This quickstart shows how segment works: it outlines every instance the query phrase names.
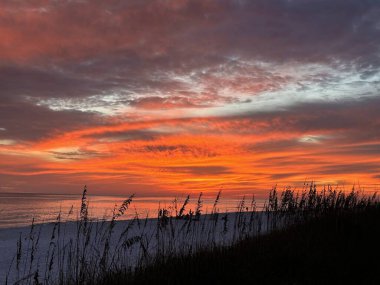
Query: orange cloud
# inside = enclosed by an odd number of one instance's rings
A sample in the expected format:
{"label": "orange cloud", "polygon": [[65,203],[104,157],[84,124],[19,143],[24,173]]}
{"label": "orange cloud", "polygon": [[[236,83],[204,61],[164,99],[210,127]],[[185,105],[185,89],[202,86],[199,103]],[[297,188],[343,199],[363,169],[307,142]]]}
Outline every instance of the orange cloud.
{"label": "orange cloud", "polygon": [[310,134],[306,131],[294,129],[290,124],[298,124],[293,121],[279,121],[258,116],[256,119],[248,117],[223,117],[140,121],[85,128],[74,131],[61,133],[34,143],[1,146],[1,152],[4,153],[2,161],[13,161],[0,166],[0,173],[5,176],[15,176],[26,184],[37,177],[55,177],[55,182],[71,189],[76,188],[78,184],[92,184],[96,191],[109,191],[113,193],[132,192],[137,188],[142,196],[158,192],[173,195],[177,192],[196,192],[201,191],[213,193],[222,187],[228,196],[256,191],[265,191],[277,182],[293,184],[299,184],[308,179],[320,181],[324,183],[353,183],[359,181],[376,184],[380,166],[380,158],[371,154],[379,152],[380,141],[376,140],[370,143],[339,142],[334,131],[321,129],[316,133]]}

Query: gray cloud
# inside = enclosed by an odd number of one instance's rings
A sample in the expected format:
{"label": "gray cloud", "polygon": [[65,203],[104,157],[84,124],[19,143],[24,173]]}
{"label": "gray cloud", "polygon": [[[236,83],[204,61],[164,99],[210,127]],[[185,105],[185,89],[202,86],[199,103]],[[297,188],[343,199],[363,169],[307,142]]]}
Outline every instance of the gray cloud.
{"label": "gray cloud", "polygon": [[110,141],[127,141],[138,140],[149,141],[154,139],[161,134],[160,132],[151,130],[137,129],[136,130],[120,131],[107,131],[103,133],[97,134],[93,134],[85,135],[85,137],[89,137],[97,139],[107,140]]}
{"label": "gray cloud", "polygon": [[164,170],[166,171],[183,173],[187,173],[197,175],[219,175],[231,173],[230,169],[226,167],[222,166],[181,166],[177,167],[165,167]]}
{"label": "gray cloud", "polygon": [[315,170],[317,174],[344,174],[371,173],[378,173],[380,170],[380,164],[378,163],[361,163],[357,162],[359,163],[342,164],[338,164],[330,165],[323,167],[319,170]]}
{"label": "gray cloud", "polygon": [[[220,94],[220,90],[227,87],[250,94],[278,89],[290,80],[296,80],[290,76],[279,76],[276,72],[276,65],[314,63],[328,65],[338,72],[354,68],[363,81],[379,71],[380,23],[378,17],[380,6],[379,1],[331,0],[292,1],[282,0],[257,0],[253,1],[222,1],[216,5],[213,1],[165,1],[79,1],[17,3],[7,2],[0,23],[4,34],[13,34],[8,45],[0,43],[1,121],[1,137],[13,139],[35,139],[50,132],[75,128],[102,120],[97,114],[74,111],[51,111],[46,106],[53,104],[51,100],[78,100],[80,106],[109,106],[114,103],[102,99],[106,96],[117,95],[117,104],[139,108],[159,108],[163,109],[212,106],[240,102],[252,102],[250,97],[243,101],[235,101]],[[332,104],[333,108],[317,103],[299,105],[286,111],[254,115],[255,119],[270,121],[271,130],[292,129],[303,132],[323,130],[350,130],[361,136],[375,138],[378,124],[375,105],[380,102],[371,99],[369,104],[359,102]],[[322,86],[333,79],[330,74],[318,74],[306,79]],[[252,61],[263,61],[273,64],[267,68],[243,64]],[[191,89],[200,85],[207,89],[196,93]],[[286,126],[277,122],[283,119],[287,121]],[[356,115],[343,111],[346,107]],[[32,17],[24,17],[24,13],[31,13]],[[44,106],[36,106],[43,101]],[[363,106],[367,112],[360,111]]]}
{"label": "gray cloud", "polygon": [[[172,2],[163,3],[159,1],[130,1],[96,2],[92,1],[68,2],[34,5],[46,9],[45,13],[37,12],[28,20],[23,17],[22,12],[32,13],[33,4],[6,4],[7,10],[2,21],[5,32],[13,33],[18,42],[13,43],[15,48],[11,51],[7,46],[0,44],[0,52],[8,64],[0,68],[0,82],[5,91],[15,96],[22,95],[53,98],[86,96],[110,93],[121,89],[131,92],[151,91],[164,93],[168,90],[185,90],[183,82],[173,79],[171,75],[186,75],[203,69],[210,70],[224,64],[233,65],[232,57],[244,60],[261,60],[275,63],[294,62],[330,64],[340,69],[353,67],[362,72],[362,77],[366,78],[379,69],[380,24],[377,16],[380,12],[380,4],[376,1],[334,0],[291,1],[283,0],[257,0],[253,1],[222,1],[217,5],[212,1],[184,1],[182,5]],[[25,57],[26,64],[19,64],[20,56]],[[48,38],[49,45],[41,46]],[[42,29],[43,24],[49,27]]]}
{"label": "gray cloud", "polygon": [[41,68],[15,65],[4,65],[0,67],[0,83],[2,87],[2,96],[30,97],[45,98],[59,98],[82,97],[92,95],[101,94],[101,92],[112,88],[112,82],[100,82],[95,79],[77,73],[71,74],[56,68]]}
{"label": "gray cloud", "polygon": [[[323,133],[327,132],[332,133],[336,136],[343,135],[342,139],[347,143],[364,140],[365,141],[376,140],[380,138],[380,133],[377,131],[380,127],[380,114],[377,107],[380,106],[380,97],[373,97],[354,101],[350,100],[333,102],[313,103],[302,103],[283,109],[276,111],[270,111],[247,113],[245,115],[234,117],[237,119],[248,119],[252,121],[253,127],[257,125],[260,127],[249,129],[243,128],[242,131],[251,131],[252,133],[269,132]],[[265,121],[265,124],[258,124]]]}
{"label": "gray cloud", "polygon": [[50,135],[62,133],[62,132],[88,126],[95,123],[102,124],[102,121],[95,114],[69,110],[65,111],[54,111],[42,106],[37,106],[34,104],[27,102],[12,100],[8,98],[0,98],[0,121],[1,127],[6,129],[0,132],[0,139],[23,140],[38,140]]}

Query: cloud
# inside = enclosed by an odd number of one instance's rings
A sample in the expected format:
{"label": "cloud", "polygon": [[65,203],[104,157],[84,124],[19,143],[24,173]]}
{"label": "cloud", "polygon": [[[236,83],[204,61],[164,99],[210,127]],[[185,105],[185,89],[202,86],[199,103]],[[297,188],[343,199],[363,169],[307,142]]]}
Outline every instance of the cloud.
{"label": "cloud", "polygon": [[188,107],[196,108],[200,108],[205,107],[207,106],[197,105],[191,102],[188,98],[184,97],[178,97],[180,96],[166,98],[154,96],[155,97],[149,97],[141,98],[131,101],[130,104],[131,106],[146,109],[161,109],[184,108],[190,108]]}
{"label": "cloud", "polygon": [[[239,117],[242,119],[247,119],[248,124],[254,122],[261,127],[256,132],[271,131],[276,131],[306,133],[333,133],[335,137],[343,134],[347,143],[354,141],[356,139],[374,140],[379,139],[379,134],[375,131],[380,125],[380,117],[376,107],[380,104],[380,97],[366,98],[353,101],[352,100],[333,102],[316,103],[314,102],[298,104],[282,110],[275,111],[247,113]],[[250,130],[255,131],[255,129]]]}
{"label": "cloud", "polygon": [[373,173],[378,173],[380,170],[380,166],[378,162],[374,163],[368,163],[363,163],[343,164],[339,164],[323,167],[320,171],[319,169],[318,173],[323,174],[351,174],[366,173],[364,174]]}
{"label": "cloud", "polygon": [[21,102],[8,98],[0,98],[0,123],[3,129],[0,133],[0,139],[6,139],[26,141],[31,141],[40,140],[54,134],[62,133],[66,131],[88,126],[96,122],[98,123],[102,122],[94,114],[70,110],[57,112],[45,107],[36,105],[27,101]]}
{"label": "cloud", "polygon": [[121,1],[64,1],[47,3],[43,0],[32,3],[3,3],[2,22],[2,33],[7,37],[0,47],[3,58],[18,60],[38,60],[43,56],[59,59],[93,58],[105,54],[120,53],[132,51],[144,57],[151,57],[169,54],[186,55],[190,52],[197,56],[202,54],[211,55],[229,55],[240,54],[268,59],[313,61],[339,59],[359,61],[364,64],[372,63],[377,50],[378,38],[378,3],[369,0],[361,1],[328,0],[294,1],[281,0],[259,1],[223,1],[217,4],[212,1],[182,1],[180,5],[173,5],[171,1],[129,1],[125,4]]}
{"label": "cloud", "polygon": [[104,90],[112,89],[112,83],[100,82],[93,78],[67,73],[57,68],[41,68],[16,65],[4,65],[0,67],[0,81],[2,88],[2,96],[15,96],[35,98],[60,98],[83,97],[100,93]]}
{"label": "cloud", "polygon": [[137,140],[148,141],[152,140],[161,134],[160,132],[152,130],[141,129],[141,130],[137,129],[134,129],[130,130],[121,130],[119,131],[105,130],[105,132],[101,132],[96,134],[91,133],[84,136],[86,137],[94,139],[98,139],[106,142],[129,141],[135,141]]}
{"label": "cloud", "polygon": [[50,151],[49,153],[53,155],[55,157],[53,158],[64,160],[77,160],[92,157],[100,157],[105,155],[100,153],[92,150],[77,150],[75,151]]}
{"label": "cloud", "polygon": [[[133,95],[132,105],[147,107],[158,105],[147,103],[152,100],[161,100],[162,107],[181,107],[204,104],[194,103],[192,96],[179,96],[180,92],[196,89],[194,84],[201,88],[200,92],[212,93],[216,102],[226,89],[250,95],[278,89],[290,80],[299,80],[287,71],[287,76],[275,73],[276,65],[281,65],[288,70],[298,64],[312,64],[327,65],[338,71],[355,69],[364,79],[378,73],[380,63],[378,54],[380,33],[378,16],[380,5],[373,1],[330,1],[326,0],[298,1],[277,0],[259,1],[222,1],[217,5],[212,1],[182,1],[180,6],[166,1],[105,1],[66,1],[54,2],[36,1],[32,3],[4,3],[0,20],[1,31],[5,40],[0,43],[0,54],[3,63],[0,72],[1,85],[5,87],[5,91],[13,96],[28,96],[46,99],[89,97],[98,95],[108,97],[112,94],[118,94],[120,104],[127,104]],[[314,80],[329,81],[328,74],[316,73]],[[57,105],[59,101],[50,100],[44,103]],[[88,101],[79,103],[85,106]]]}
{"label": "cloud", "polygon": [[313,174],[322,181],[342,181],[346,179],[367,179],[373,181],[378,173],[379,134],[380,76],[380,3],[369,0],[298,0],[212,1],[206,0],[140,1],[30,1],[2,1],[0,12],[0,87],[0,151],[7,154],[4,161],[14,161],[13,165],[1,164],[0,172],[6,182],[1,187],[19,187],[30,184],[36,190],[39,178],[49,180],[49,187],[57,181],[63,189],[89,179],[116,191],[116,184],[149,192],[153,185],[160,189],[217,189],[226,182],[232,191],[250,191],[254,185],[264,186],[280,180],[301,181]]}
{"label": "cloud", "polygon": [[176,172],[183,173],[189,173],[193,175],[199,176],[200,175],[218,175],[231,173],[229,169],[227,167],[221,166],[182,166],[176,167],[172,166],[174,167],[166,167],[165,166],[164,171]]}
{"label": "cloud", "polygon": [[180,157],[203,158],[207,158],[216,157],[218,154],[217,150],[214,150],[206,146],[193,144],[170,144],[166,145],[160,144],[148,144],[143,146],[143,147],[140,151],[147,154],[154,154],[158,155],[162,157]]}

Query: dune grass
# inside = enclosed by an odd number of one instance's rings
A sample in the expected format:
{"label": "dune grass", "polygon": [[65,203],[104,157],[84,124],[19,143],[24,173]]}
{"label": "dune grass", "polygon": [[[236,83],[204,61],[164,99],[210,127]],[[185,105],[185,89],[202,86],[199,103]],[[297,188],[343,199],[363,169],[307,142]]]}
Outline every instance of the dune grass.
{"label": "dune grass", "polygon": [[[305,255],[317,255],[307,245],[317,242],[310,237],[331,233],[322,227],[324,220],[338,228],[341,217],[350,222],[351,215],[363,217],[367,213],[378,212],[379,202],[375,195],[367,196],[354,189],[348,194],[328,186],[318,191],[316,184],[312,183],[300,191],[294,191],[290,187],[279,193],[275,187],[271,191],[263,209],[257,209],[254,196],[248,200],[244,197],[240,202],[235,213],[220,213],[217,206],[222,193],[217,194],[211,213],[205,215],[202,211],[202,195],[198,196],[196,212],[186,211],[190,196],[185,199],[180,208],[176,199],[169,208],[159,208],[156,219],[141,219],[138,215],[130,221],[118,222],[119,218],[127,211],[133,201],[134,195],[129,196],[119,207],[115,206],[111,220],[93,221],[88,214],[87,187],[83,191],[80,210],[74,232],[68,233],[67,228],[71,224],[62,222],[63,216],[68,216],[73,213],[59,213],[51,231],[51,236],[46,253],[41,255],[39,247],[41,227],[37,227],[32,223],[30,232],[26,237],[18,239],[15,257],[9,269],[6,284],[36,284],[118,284],[149,282],[154,280],[145,277],[149,275],[158,278],[173,276],[173,279],[162,279],[163,284],[182,284],[181,277],[186,276],[186,280],[193,280],[191,276],[198,276],[200,272],[213,272],[221,275],[231,273],[219,280],[224,280],[235,276],[246,276],[245,281],[262,278],[251,274],[253,264],[268,274],[274,275],[283,274],[276,264],[287,264],[294,261],[298,253],[299,260],[306,259]],[[291,233],[306,230],[310,227],[315,230],[305,233],[305,238],[299,241],[299,246],[290,242],[298,238]],[[285,247],[295,253],[287,260],[275,253],[281,252]],[[324,256],[328,259],[332,249],[326,249]],[[321,269],[315,268],[315,274]],[[215,276],[213,285],[218,280]],[[363,238],[369,233],[365,231]],[[261,276],[257,269],[256,274]]]}
{"label": "dune grass", "polygon": [[380,250],[379,246],[380,234],[380,207],[374,208],[358,212],[333,213],[309,221],[301,225],[299,224],[255,238],[248,238],[228,247],[216,247],[209,250],[203,250],[191,256],[180,256],[157,262],[145,268],[140,268],[133,274],[127,274],[120,272],[112,272],[93,284],[114,284],[228,284],[380,284],[379,266]]}

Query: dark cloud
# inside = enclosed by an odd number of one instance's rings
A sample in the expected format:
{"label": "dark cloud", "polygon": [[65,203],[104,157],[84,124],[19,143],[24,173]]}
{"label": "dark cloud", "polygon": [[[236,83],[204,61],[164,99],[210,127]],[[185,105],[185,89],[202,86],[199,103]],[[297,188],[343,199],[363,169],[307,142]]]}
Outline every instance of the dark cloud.
{"label": "dark cloud", "polygon": [[258,165],[264,168],[275,165],[274,166],[278,165],[282,167],[292,168],[296,168],[300,166],[302,167],[306,167],[310,165],[316,166],[317,167],[322,166],[326,164],[326,162],[320,161],[317,156],[312,157],[309,155],[304,156],[300,155],[283,155],[281,156],[274,153],[275,154],[270,154],[270,158],[259,159],[258,161]]}
{"label": "dark cloud", "polygon": [[44,99],[49,98],[60,98],[83,97],[100,94],[106,90],[112,90],[112,82],[100,82],[93,78],[88,77],[78,74],[70,74],[56,68],[36,68],[25,66],[0,65],[0,84],[2,88],[1,96],[24,97],[31,97]]}
{"label": "dark cloud", "polygon": [[[310,134],[331,134],[341,139],[348,143],[356,141],[368,141],[380,139],[380,133],[376,130],[380,129],[380,114],[377,107],[380,106],[380,97],[376,97],[364,98],[356,100],[345,100],[333,102],[323,102],[319,103],[315,102],[297,104],[284,109],[269,111],[256,112],[236,117],[240,120],[248,119],[253,128],[241,128],[242,132],[248,131],[253,133],[278,132],[292,132]],[[283,143],[293,145],[291,141],[284,141]]]}
{"label": "dark cloud", "polygon": [[40,106],[27,102],[20,102],[5,98],[0,98],[0,127],[4,129],[4,130],[0,132],[0,139],[23,140],[39,140],[51,135],[62,133],[66,131],[88,126],[95,123],[102,124],[102,122],[95,114],[78,111],[66,110],[68,111],[54,111],[46,107]]}
{"label": "dark cloud", "polygon": [[341,60],[347,63],[353,63],[360,67],[379,64],[378,50],[379,44],[378,14],[380,7],[379,3],[375,1],[351,1],[341,0],[331,1],[325,0],[299,1],[274,0],[276,1],[247,1],[234,11],[235,18],[223,26],[219,26],[220,30],[228,34],[227,38],[237,46],[237,50],[242,49],[248,56],[257,55],[264,59],[284,61],[293,60],[307,62],[328,62]]}
{"label": "dark cloud", "polygon": [[104,157],[105,155],[104,153],[100,153],[96,151],[84,150],[80,150],[76,151],[67,152],[59,151],[50,151],[49,153],[53,155],[54,158],[64,160],[77,160],[94,157]]}
{"label": "dark cloud", "polygon": [[[5,2],[0,20],[1,30],[8,40],[0,43],[0,56],[5,64],[0,67],[0,82],[4,92],[17,96],[25,95],[44,98],[81,97],[109,94],[124,89],[126,101],[130,92],[135,93],[182,91],[189,88],[183,83],[171,75],[187,75],[200,70],[229,72],[220,68],[224,65],[239,68],[232,58],[246,60],[262,60],[275,63],[294,62],[329,64],[341,69],[354,67],[362,72],[362,77],[366,78],[378,70],[380,64],[379,57],[380,35],[379,22],[380,4],[376,1],[334,0],[290,1],[286,0],[226,1],[201,1],[89,1],[72,1],[20,3]],[[222,85],[251,90],[254,81],[262,82],[266,75],[262,74],[248,79],[249,85],[243,85],[238,79],[232,82],[222,81]],[[171,104],[178,106],[192,105],[192,98],[173,98]],[[208,80],[210,76],[191,75],[195,81]],[[149,97],[135,100],[135,105],[142,104]],[[271,86],[266,86],[263,90],[270,90]]]}
{"label": "dark cloud", "polygon": [[[1,165],[2,168],[6,168],[4,167],[6,166],[7,171],[11,173],[36,173],[41,172],[41,173],[45,172],[49,172],[52,170],[51,169],[47,167],[43,167],[33,164],[29,163],[23,164],[13,164],[7,163],[2,162]],[[5,158],[3,157],[2,157],[3,159]]]}
{"label": "dark cloud", "polygon": [[283,140],[279,139],[272,139],[267,141],[253,144],[246,146],[246,149],[255,153],[268,153],[277,152],[285,150],[288,151],[297,149],[300,147],[306,148],[310,148],[314,146],[311,144],[306,144],[299,141],[295,139],[287,139]]}
{"label": "dark cloud", "polygon": [[[20,42],[13,50],[6,43],[1,46],[2,54],[8,58],[26,56],[38,59],[44,54],[52,58],[96,58],[106,54],[132,52],[145,57],[152,57],[169,54],[192,55],[209,54],[228,55],[245,54],[273,60],[299,60],[312,61],[324,59],[334,59],[357,60],[364,64],[377,53],[379,41],[378,14],[380,6],[377,1],[369,0],[358,1],[354,0],[315,0],[307,1],[301,0],[291,1],[285,0],[221,1],[217,3],[208,0],[184,1],[136,1],[64,1],[48,3],[39,0],[32,4],[22,3],[6,3],[1,23],[5,32],[14,32],[14,36],[9,39],[13,44]],[[40,47],[48,38],[50,43]],[[22,12],[26,13],[29,17],[22,17]],[[185,62],[191,62],[192,57]]]}
{"label": "dark cloud", "polygon": [[179,150],[182,152],[187,152],[189,148],[188,146],[184,145],[148,145],[144,148],[149,152],[165,152],[169,151],[170,152]]}
{"label": "dark cloud", "polygon": [[369,144],[356,145],[342,146],[329,146],[331,147],[326,146],[326,151],[322,153],[324,155],[328,154],[333,155],[342,155],[369,156],[379,156],[380,154],[380,144],[378,143],[371,143]]}
{"label": "dark cloud", "polygon": [[194,158],[209,158],[218,156],[217,150],[213,150],[209,148],[196,146],[186,145],[155,145],[145,145],[141,151],[150,154],[158,154],[166,156],[190,156]]}
{"label": "dark cloud", "polygon": [[88,137],[96,139],[101,139],[111,141],[129,141],[140,140],[147,141],[152,140],[161,135],[161,133],[157,131],[143,129],[139,130],[140,129],[133,129],[135,130],[119,131],[108,131],[98,134],[93,134],[85,135],[85,137]]}
{"label": "dark cloud", "polygon": [[222,166],[181,166],[177,167],[165,167],[164,171],[176,172],[183,173],[188,173],[196,175],[219,175],[231,173],[230,169],[226,167]]}
{"label": "dark cloud", "polygon": [[355,174],[362,173],[366,174],[371,173],[378,173],[380,170],[380,164],[376,162],[374,163],[366,162],[362,163],[360,162],[356,162],[358,163],[340,164],[335,164],[322,167],[318,170],[316,170],[315,174]]}
{"label": "dark cloud", "polygon": [[278,180],[282,180],[296,176],[299,176],[304,174],[302,173],[283,173],[281,174],[274,174],[270,176],[271,179],[275,181]]}

